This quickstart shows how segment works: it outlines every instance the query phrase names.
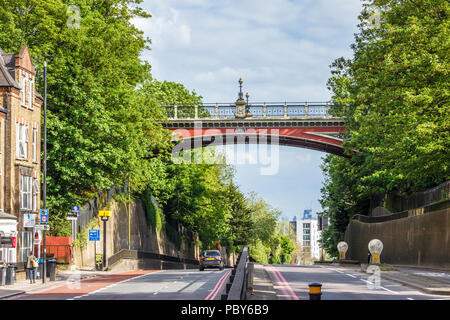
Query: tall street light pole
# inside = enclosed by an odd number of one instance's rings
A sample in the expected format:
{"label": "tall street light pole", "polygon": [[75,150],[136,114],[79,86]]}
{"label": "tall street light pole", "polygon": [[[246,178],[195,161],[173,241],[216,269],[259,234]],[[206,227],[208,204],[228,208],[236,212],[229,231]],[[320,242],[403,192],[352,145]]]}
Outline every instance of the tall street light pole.
{"label": "tall street light pole", "polygon": [[[51,59],[52,58],[58,58],[57,56],[45,55],[44,58],[44,142],[43,147],[44,151],[43,166],[44,178],[43,187],[42,192],[43,190],[43,205],[44,209],[47,209],[46,204],[46,191],[47,169],[47,58]],[[43,233],[43,271],[41,276],[42,278],[42,283],[45,283],[46,275],[46,231],[44,228]]]}

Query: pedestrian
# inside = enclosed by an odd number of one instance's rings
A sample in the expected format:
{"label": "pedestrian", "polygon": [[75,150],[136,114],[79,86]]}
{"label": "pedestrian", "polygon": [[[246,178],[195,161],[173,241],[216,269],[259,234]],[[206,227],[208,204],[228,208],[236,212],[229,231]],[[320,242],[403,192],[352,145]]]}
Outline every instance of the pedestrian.
{"label": "pedestrian", "polygon": [[27,268],[30,281],[30,283],[35,283],[36,274],[36,270],[39,265],[39,264],[36,257],[33,255],[33,251],[30,251],[30,253],[28,257],[27,258]]}
{"label": "pedestrian", "polygon": [[371,262],[371,253],[369,249],[368,254],[368,264],[372,263]]}

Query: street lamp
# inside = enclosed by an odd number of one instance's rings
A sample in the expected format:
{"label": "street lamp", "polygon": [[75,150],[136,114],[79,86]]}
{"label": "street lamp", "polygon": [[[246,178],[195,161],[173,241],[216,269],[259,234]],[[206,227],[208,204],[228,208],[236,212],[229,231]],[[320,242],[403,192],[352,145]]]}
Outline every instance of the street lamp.
{"label": "street lamp", "polygon": [[248,92],[246,92],[246,100],[247,104],[246,109],[246,114],[248,117],[249,112],[250,114],[249,103],[249,96],[250,96]]}
{"label": "street lamp", "polygon": [[103,269],[105,269],[106,263],[106,236],[107,234],[106,229],[107,225],[106,223],[111,215],[111,211],[107,210],[100,210],[99,213],[99,217],[100,215],[102,222],[103,220],[103,229],[104,233],[103,238]]}
{"label": "street lamp", "polygon": [[[59,58],[58,56],[52,55],[44,55],[44,145],[43,143],[44,150],[43,169],[44,173],[43,194],[43,203],[44,209],[47,209],[46,204],[46,189],[47,167],[47,59]],[[42,282],[45,283],[46,273],[46,231],[44,228],[43,233],[43,267]]]}

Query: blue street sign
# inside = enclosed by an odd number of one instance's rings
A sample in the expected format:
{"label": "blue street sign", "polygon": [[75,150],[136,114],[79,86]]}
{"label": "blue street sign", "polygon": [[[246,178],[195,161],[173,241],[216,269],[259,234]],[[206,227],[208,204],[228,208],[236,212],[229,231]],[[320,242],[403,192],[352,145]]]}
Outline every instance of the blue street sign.
{"label": "blue street sign", "polygon": [[79,206],[72,206],[72,212],[79,212],[80,210]]}
{"label": "blue street sign", "polygon": [[40,212],[40,222],[41,224],[45,224],[48,223],[48,209],[41,209]]}
{"label": "blue street sign", "polygon": [[90,229],[89,232],[89,241],[100,241],[100,230],[98,229]]}

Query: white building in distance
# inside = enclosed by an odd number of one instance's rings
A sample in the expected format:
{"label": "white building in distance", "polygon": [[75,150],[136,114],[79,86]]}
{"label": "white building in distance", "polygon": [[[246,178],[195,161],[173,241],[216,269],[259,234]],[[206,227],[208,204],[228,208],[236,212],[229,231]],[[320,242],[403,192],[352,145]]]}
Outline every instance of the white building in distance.
{"label": "white building in distance", "polygon": [[319,242],[321,238],[321,231],[318,230],[318,220],[313,218],[312,219],[311,210],[304,210],[303,218],[296,221],[296,227],[297,241],[301,246],[304,252],[310,252],[311,258],[320,260],[321,255],[321,248]]}

